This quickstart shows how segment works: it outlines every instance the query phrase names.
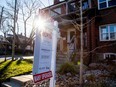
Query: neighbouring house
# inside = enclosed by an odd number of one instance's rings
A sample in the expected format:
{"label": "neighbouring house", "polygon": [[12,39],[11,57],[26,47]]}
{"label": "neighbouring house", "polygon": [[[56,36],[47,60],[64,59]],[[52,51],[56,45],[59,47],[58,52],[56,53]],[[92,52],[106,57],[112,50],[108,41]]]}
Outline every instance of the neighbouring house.
{"label": "neighbouring house", "polygon": [[9,41],[1,35],[0,36],[0,55],[5,54],[6,54],[6,50],[8,47]]}
{"label": "neighbouring house", "polygon": [[[82,8],[83,10],[83,37],[84,59],[87,64],[92,63],[90,62],[95,62],[99,60],[107,58],[112,58],[110,57],[116,58],[116,0],[83,0]],[[75,57],[76,61],[80,60],[79,59],[80,53],[80,8],[79,10],[80,6],[79,0],[54,0],[54,4],[48,7],[41,9],[44,11],[45,15],[50,15],[54,20],[58,21],[59,26],[61,34],[61,37],[59,41],[58,42],[58,52],[61,52],[67,54],[70,59],[72,56],[72,55],[76,54]]]}
{"label": "neighbouring house", "polygon": [[[24,54],[28,55],[26,54],[30,55],[31,54],[32,56],[33,52],[33,46],[34,48],[33,44],[33,40],[26,37],[21,34],[17,34],[15,38],[16,38],[15,41],[15,54]],[[1,54],[5,54],[4,51],[5,53],[5,49],[7,54],[11,54],[12,53],[12,49],[13,35],[11,34],[7,34],[6,39],[0,38],[0,46]]]}

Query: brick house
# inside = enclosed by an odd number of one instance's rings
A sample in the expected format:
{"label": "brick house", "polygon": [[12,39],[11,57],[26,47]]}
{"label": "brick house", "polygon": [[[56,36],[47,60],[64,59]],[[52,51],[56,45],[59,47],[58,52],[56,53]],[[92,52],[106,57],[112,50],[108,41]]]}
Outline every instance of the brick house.
{"label": "brick house", "polygon": [[[84,40],[83,46],[84,50],[84,54],[85,56],[89,53],[88,57],[84,57],[84,58],[87,62],[88,63],[97,61],[97,60],[109,57],[115,57],[116,59],[116,0],[83,0],[83,7],[82,5],[83,13],[83,32],[84,36],[83,40]],[[58,51],[65,53],[67,53],[69,56],[70,58],[73,53],[76,53],[76,59],[79,59],[80,49],[80,31],[79,33],[80,25],[80,18],[79,1],[81,0],[54,0],[54,4],[48,7],[44,8],[43,9],[45,13],[50,15],[53,19],[58,21],[61,34],[61,37],[59,41],[58,42]]]}
{"label": "brick house", "polygon": [[[17,55],[24,53],[22,54],[28,55],[32,55],[33,53],[33,48],[34,48],[33,44],[33,40],[30,39],[26,37],[26,43],[25,40],[25,36],[24,36],[21,34],[17,34],[15,42],[15,54],[19,54]],[[8,55],[12,53],[12,47],[13,35],[11,34],[7,34],[6,39],[1,36],[0,37],[0,56],[1,54],[4,55],[5,53],[6,51],[6,55],[7,53]]]}

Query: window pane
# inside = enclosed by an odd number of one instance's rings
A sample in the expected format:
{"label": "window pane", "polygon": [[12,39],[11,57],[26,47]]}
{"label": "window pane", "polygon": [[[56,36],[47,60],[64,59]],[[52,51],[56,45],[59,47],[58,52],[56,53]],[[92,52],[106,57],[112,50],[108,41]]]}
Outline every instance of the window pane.
{"label": "window pane", "polygon": [[106,26],[102,26],[104,27],[101,27],[101,33],[108,33],[108,28]]}
{"label": "window pane", "polygon": [[58,8],[54,9],[54,11],[60,14],[61,14],[61,8]]}
{"label": "window pane", "polygon": [[76,10],[76,6],[75,2],[71,2],[73,3],[69,3],[68,7],[70,8],[68,9],[70,13],[71,12],[77,11]]}
{"label": "window pane", "polygon": [[106,8],[107,7],[106,2],[98,4],[100,5],[100,8]]}
{"label": "window pane", "polygon": [[114,25],[110,25],[110,33],[113,33],[114,31]]}
{"label": "window pane", "polygon": [[106,0],[99,0],[100,3],[105,1],[106,3]]}
{"label": "window pane", "polygon": [[88,2],[83,2],[83,6],[82,7],[84,11],[86,9],[89,8]]}
{"label": "window pane", "polygon": [[102,40],[108,40],[109,39],[108,34],[109,33],[105,34],[102,34],[101,37]]}
{"label": "window pane", "polygon": [[116,0],[108,0],[108,6],[115,6],[116,4]]}
{"label": "window pane", "polygon": [[116,32],[116,24],[114,27],[114,32]]}
{"label": "window pane", "polygon": [[65,0],[59,0],[60,2]]}
{"label": "window pane", "polygon": [[110,25],[110,30],[111,34],[112,32],[116,32],[116,25]]}
{"label": "window pane", "polygon": [[115,33],[110,33],[110,39],[115,39]]}
{"label": "window pane", "polygon": [[[60,15],[61,13],[61,8],[56,8],[55,10],[54,8],[52,12],[51,10],[51,16],[57,16],[59,12]],[[54,13],[54,11],[55,11],[55,12]]]}

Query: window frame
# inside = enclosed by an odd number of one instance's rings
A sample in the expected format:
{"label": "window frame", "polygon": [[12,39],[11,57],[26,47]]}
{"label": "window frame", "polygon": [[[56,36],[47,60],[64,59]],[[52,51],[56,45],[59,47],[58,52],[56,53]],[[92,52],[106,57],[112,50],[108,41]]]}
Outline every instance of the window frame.
{"label": "window frame", "polygon": [[[99,33],[100,41],[116,41],[116,34],[115,35],[115,39],[112,39],[110,35],[112,32],[110,32],[110,26],[113,25],[116,27],[116,24],[106,24],[108,25],[103,25],[99,26]],[[108,39],[102,39],[102,36],[103,32],[101,32],[101,27],[104,27],[102,26],[108,27]],[[116,33],[115,30],[113,33]]]}
{"label": "window frame", "polygon": [[112,54],[113,55],[116,56],[116,53],[103,53],[103,57],[105,60],[107,56],[108,57],[109,56],[110,58]]}
{"label": "window frame", "polygon": [[109,0],[104,1],[101,3],[106,2],[106,7],[104,8],[100,8],[101,1],[100,3],[99,0],[97,0],[98,2],[98,8],[99,10],[109,8],[116,6],[116,5],[112,6],[109,6]]}

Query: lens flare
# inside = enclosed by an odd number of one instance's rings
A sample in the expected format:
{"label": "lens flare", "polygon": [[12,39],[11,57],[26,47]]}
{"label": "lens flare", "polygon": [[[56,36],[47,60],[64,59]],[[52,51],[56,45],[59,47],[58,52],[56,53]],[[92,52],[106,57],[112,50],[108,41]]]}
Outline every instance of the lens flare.
{"label": "lens flare", "polygon": [[46,25],[45,19],[40,16],[39,17],[35,17],[34,23],[34,27],[39,30],[44,30]]}

